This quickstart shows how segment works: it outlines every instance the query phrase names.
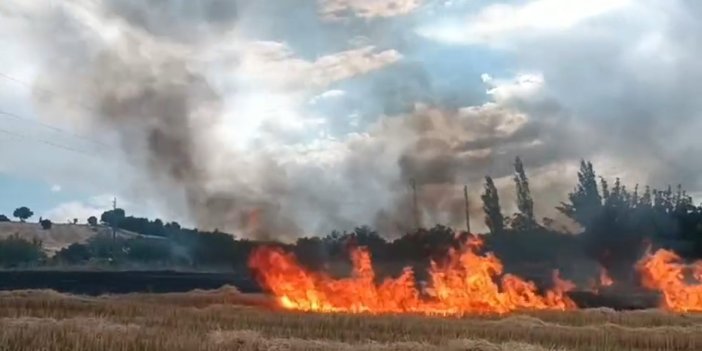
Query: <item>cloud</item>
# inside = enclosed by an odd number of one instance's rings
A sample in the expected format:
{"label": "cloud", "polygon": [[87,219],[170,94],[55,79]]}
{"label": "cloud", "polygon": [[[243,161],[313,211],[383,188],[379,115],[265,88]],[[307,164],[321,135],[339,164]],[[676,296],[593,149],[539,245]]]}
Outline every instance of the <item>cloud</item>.
{"label": "cloud", "polygon": [[76,218],[81,222],[86,222],[88,217],[93,216],[99,217],[103,212],[112,208],[112,199],[114,198],[109,195],[101,195],[90,198],[85,201],[72,201],[63,203],[58,205],[53,208],[48,210],[43,213],[42,217],[49,219],[54,222],[61,223]]}
{"label": "cloud", "polygon": [[102,213],[113,208],[113,202],[116,198],[118,208],[124,209],[128,216],[148,217],[152,219],[157,218],[162,218],[167,221],[177,221],[186,226],[193,226],[193,223],[185,219],[172,216],[163,216],[164,213],[148,201],[144,202],[142,198],[136,197],[118,196],[110,194],[102,194],[82,199],[64,202],[57,205],[41,213],[42,217],[49,219],[57,223],[62,223],[76,218],[81,222],[86,222],[91,215],[100,218]]}
{"label": "cloud", "polygon": [[54,185],[52,185],[50,190],[55,193],[57,192],[61,192],[62,188],[60,185],[56,184]]}
{"label": "cloud", "polygon": [[320,57],[313,61],[308,61],[296,56],[285,43],[256,41],[247,43],[242,49],[239,65],[241,76],[237,79],[257,85],[291,89],[302,89],[309,88],[318,89],[326,87],[332,83],[358,76],[397,62],[402,59],[402,55],[397,51],[392,49],[379,51],[372,46],[367,46],[329,54]]}
{"label": "cloud", "polygon": [[480,43],[492,45],[508,40],[515,36],[539,36],[545,32],[566,31],[589,20],[623,8],[632,2],[631,0],[592,0],[588,1],[570,0],[532,0],[521,4],[494,4],[486,6],[476,13],[469,15],[458,23],[442,23],[425,26],[417,30],[421,35],[436,40],[448,43],[479,44]]}
{"label": "cloud", "polygon": [[346,95],[346,93],[344,90],[334,89],[333,90],[329,90],[322,93],[310,99],[309,103],[314,105],[324,100],[331,99],[340,98]]}
{"label": "cloud", "polygon": [[418,8],[421,4],[423,0],[318,0],[321,15],[326,19],[331,20],[336,20],[350,16],[354,16],[362,18],[394,17],[409,14]]}
{"label": "cloud", "polygon": [[481,80],[491,88],[487,90],[487,94],[493,96],[496,102],[509,101],[516,99],[525,99],[534,98],[542,91],[545,82],[542,74],[538,73],[533,74],[527,73],[518,74],[514,79],[507,81],[501,80],[496,80],[488,74],[481,75]]}

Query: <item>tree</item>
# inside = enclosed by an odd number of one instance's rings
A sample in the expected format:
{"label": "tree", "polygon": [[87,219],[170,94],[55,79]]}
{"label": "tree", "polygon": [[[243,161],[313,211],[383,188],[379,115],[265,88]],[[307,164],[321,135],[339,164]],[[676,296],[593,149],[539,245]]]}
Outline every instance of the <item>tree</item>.
{"label": "tree", "polygon": [[13,212],[13,216],[19,219],[20,219],[21,222],[25,222],[25,220],[31,217],[35,214],[27,207],[23,206],[23,207],[18,208]]}
{"label": "tree", "polygon": [[535,220],[533,208],[533,200],[530,193],[528,178],[525,173],[522,161],[518,156],[514,162],[515,174],[514,179],[517,192],[517,206],[520,212],[523,222],[528,225],[534,224]]}
{"label": "tree", "polygon": [[87,220],[88,224],[91,226],[96,226],[98,225],[98,221],[96,217],[94,216],[90,216]]}
{"label": "tree", "polygon": [[76,223],[77,225],[78,219],[77,218],[74,218],[72,223],[75,225]]}
{"label": "tree", "polygon": [[575,221],[585,228],[592,220],[599,214],[602,207],[602,199],[598,191],[596,174],[593,169],[592,163],[582,160],[578,174],[579,182],[574,191],[568,195],[570,203],[562,203],[557,209],[561,212]]}
{"label": "tree", "polygon": [[92,256],[88,245],[78,243],[74,243],[69,246],[60,250],[54,257],[54,260],[61,262],[61,263],[76,264],[84,263],[89,260]]}
{"label": "tree", "polygon": [[47,219],[44,219],[40,221],[40,226],[41,224],[42,229],[47,230],[51,229],[52,228],[52,224],[51,220]]}
{"label": "tree", "polygon": [[306,237],[300,238],[296,241],[294,249],[295,254],[302,263],[310,267],[318,267],[323,265],[328,258],[328,253],[321,238],[316,236],[314,237]]}
{"label": "tree", "polygon": [[118,208],[117,209],[106,211],[102,214],[100,220],[102,222],[111,226],[119,226],[122,221],[124,220],[125,216],[125,210]]}
{"label": "tree", "polygon": [[146,262],[156,263],[154,262],[166,263],[171,260],[171,244],[166,240],[158,239],[134,238],[126,241],[124,245],[127,256],[130,260],[148,263]]}
{"label": "tree", "polygon": [[483,204],[483,209],[486,216],[485,221],[492,234],[500,232],[504,229],[504,218],[501,212],[501,208],[499,202],[499,196],[492,177],[486,176],[485,192],[481,197]]}
{"label": "tree", "polygon": [[3,214],[0,214],[0,222],[9,222],[11,221],[8,217]]}

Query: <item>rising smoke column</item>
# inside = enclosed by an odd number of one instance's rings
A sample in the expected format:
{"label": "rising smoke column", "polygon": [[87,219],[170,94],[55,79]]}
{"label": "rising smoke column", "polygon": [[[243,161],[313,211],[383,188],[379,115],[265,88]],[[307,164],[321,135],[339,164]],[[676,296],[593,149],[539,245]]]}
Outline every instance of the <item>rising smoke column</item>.
{"label": "rising smoke column", "polygon": [[[579,154],[571,139],[573,126],[562,119],[558,105],[548,101],[531,104],[520,96],[493,93],[488,103],[464,108],[443,107],[436,102],[381,116],[362,133],[322,140],[317,146],[301,148],[297,145],[261,145],[249,150],[233,150],[222,135],[224,110],[237,115],[239,106],[228,106],[230,95],[223,96],[221,86],[213,86],[212,70],[218,75],[237,74],[237,64],[248,65],[247,52],[238,47],[238,25],[243,15],[236,2],[210,1],[198,3],[162,0],[148,6],[136,1],[93,1],[83,0],[42,12],[44,27],[35,33],[36,45],[47,58],[62,54],[64,62],[45,62],[45,73],[37,85],[64,95],[52,102],[41,101],[40,106],[53,115],[61,115],[57,100],[80,100],[94,107],[84,120],[94,128],[115,133],[131,164],[145,173],[137,188],[149,190],[139,195],[159,199],[167,209],[185,202],[184,212],[202,229],[218,229],[253,236],[283,237],[325,232],[362,223],[375,224],[384,234],[397,235],[412,228],[408,181],[416,179],[424,224],[442,223],[462,225],[462,184],[469,183],[475,200],[485,173],[508,180],[497,185],[508,193],[513,157],[522,154],[528,167],[546,167]],[[281,49],[282,44],[267,43],[262,55],[265,60],[284,62],[279,66],[303,69],[298,79],[312,81],[312,92],[402,59],[396,51],[353,50],[307,62]],[[398,85],[386,95],[366,98],[358,104],[387,105]],[[300,83],[289,80],[295,70],[279,71],[278,85],[286,87]],[[544,181],[549,194],[566,189],[548,183],[562,184],[562,171],[555,169],[557,181]],[[223,71],[211,66],[208,57],[220,55],[230,64]],[[288,131],[269,128],[270,140],[284,140]],[[396,82],[408,74],[408,70],[396,70],[392,80]],[[253,65],[254,73],[265,76],[269,69]],[[543,82],[536,80],[528,89],[538,92]],[[380,92],[390,83],[380,80],[374,82]],[[533,189],[535,199],[540,197],[538,180]],[[413,101],[404,101],[396,106],[413,106]],[[556,201],[544,201],[535,205],[550,206]],[[225,94],[237,95],[241,92],[229,90]],[[64,33],[58,41],[53,33]],[[412,71],[422,70],[420,63]]]}
{"label": "rising smoke column", "polygon": [[[287,236],[297,233],[296,225],[279,213],[279,206],[267,197],[257,194],[258,190],[235,183],[241,179],[234,173],[227,191],[213,187],[212,183],[221,175],[212,174],[212,165],[225,158],[236,164],[238,158],[217,133],[222,124],[223,102],[218,91],[210,84],[198,52],[208,47],[211,36],[225,40],[235,28],[238,18],[236,2],[210,0],[202,2],[158,1],[148,5],[137,1],[79,1],[40,11],[29,8],[34,16],[41,16],[43,27],[33,33],[41,53],[47,57],[64,56],[60,62],[46,62],[46,70],[37,83],[37,91],[58,92],[49,99],[38,95],[37,100],[44,111],[53,115],[59,110],[74,108],[65,114],[71,117],[78,116],[96,131],[107,130],[117,135],[119,143],[130,162],[143,172],[140,189],[149,188],[142,196],[159,196],[164,203],[186,202],[185,210],[199,228],[210,230],[246,231],[250,236],[263,236],[275,231]],[[62,33],[62,37],[56,38],[53,33]],[[273,193],[275,188],[262,191]]]}

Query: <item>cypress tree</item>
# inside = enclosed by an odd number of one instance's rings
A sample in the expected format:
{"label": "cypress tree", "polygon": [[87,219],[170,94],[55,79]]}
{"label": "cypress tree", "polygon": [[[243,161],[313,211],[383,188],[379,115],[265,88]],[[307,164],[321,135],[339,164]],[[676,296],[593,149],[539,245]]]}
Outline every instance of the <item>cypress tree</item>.
{"label": "cypress tree", "polygon": [[481,198],[483,202],[483,209],[485,213],[485,222],[491,233],[501,232],[504,228],[504,218],[501,212],[501,208],[499,202],[499,196],[492,177],[486,176],[485,191]]}
{"label": "cypress tree", "polygon": [[528,179],[525,173],[523,164],[520,158],[517,157],[514,164],[515,174],[514,179],[517,192],[517,206],[524,219],[529,223],[535,223],[535,220],[533,208],[533,200],[530,192]]}

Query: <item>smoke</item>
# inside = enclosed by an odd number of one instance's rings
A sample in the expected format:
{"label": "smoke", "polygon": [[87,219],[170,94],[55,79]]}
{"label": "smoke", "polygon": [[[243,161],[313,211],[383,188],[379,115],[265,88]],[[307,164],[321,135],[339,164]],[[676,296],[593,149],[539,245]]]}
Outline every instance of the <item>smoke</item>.
{"label": "smoke", "polygon": [[[297,58],[285,45],[242,40],[237,24],[242,12],[234,2],[212,1],[197,4],[163,0],[148,6],[136,1],[78,2],[44,12],[48,23],[39,37],[61,30],[65,40],[57,41],[41,38],[42,52],[67,54],[71,59],[62,65],[45,64],[48,70],[38,86],[65,94],[51,101],[40,101],[44,110],[55,112],[67,100],[89,101],[92,110],[79,112],[94,131],[105,128],[114,133],[130,163],[145,172],[138,182],[141,196],[160,199],[162,208],[191,219],[200,229],[218,229],[258,238],[293,237],[312,231],[320,233],[365,222],[375,225],[388,235],[398,234],[413,227],[409,179],[416,179],[423,223],[462,223],[462,184],[469,183],[474,203],[481,179],[487,172],[499,177],[509,175],[511,159],[519,153],[535,168],[573,155],[557,152],[558,136],[543,133],[557,122],[547,107],[535,106],[542,116],[535,120],[518,106],[519,98],[506,93],[481,106],[453,109],[420,105],[398,114],[431,83],[424,80],[417,93],[378,101],[389,114],[369,124],[368,132],[340,138],[326,137],[314,144],[296,142],[305,138],[314,119],[286,120],[264,120],[249,147],[235,148],[228,140],[245,120],[265,109],[265,100],[253,108],[237,105],[253,86],[260,84],[295,97],[300,89],[318,89],[398,61],[402,57],[396,51],[365,47],[340,52],[312,61]],[[225,74],[229,69],[236,78],[222,82],[210,73]],[[393,87],[392,81],[375,80],[376,87]],[[405,66],[421,77],[421,67]],[[389,77],[406,76],[406,68]],[[402,91],[398,86],[384,92]],[[65,51],[76,45],[81,50]],[[541,157],[551,151],[551,158]]]}
{"label": "smoke", "polygon": [[[296,233],[297,228],[279,211],[275,202],[240,185],[230,193],[211,188],[216,176],[211,171],[216,158],[238,157],[229,151],[218,134],[222,124],[224,102],[217,89],[212,86],[200,61],[196,60],[194,53],[207,47],[213,35],[221,39],[231,35],[237,21],[237,6],[232,2],[212,0],[198,3],[169,1],[158,1],[148,5],[137,1],[77,2],[41,11],[28,8],[32,15],[42,17],[42,28],[34,29],[33,38],[44,57],[50,59],[57,53],[65,56],[58,62],[45,62],[46,71],[37,82],[37,90],[59,92],[59,96],[37,96],[40,108],[52,114],[63,110],[75,122],[85,123],[92,131],[107,130],[114,134],[129,162],[144,171],[138,185],[144,197],[161,197],[161,204],[171,204],[169,214],[186,214],[201,228],[231,230],[245,229],[253,231],[248,235],[264,235],[268,230],[287,234]],[[263,216],[253,214],[263,211]],[[58,39],[52,33],[60,33]]]}
{"label": "smoke", "polygon": [[[287,238],[351,228],[360,223],[370,223],[386,235],[396,235],[414,227],[410,180],[416,181],[421,219],[427,227],[435,223],[464,226],[463,185],[468,185],[474,229],[483,229],[479,196],[485,174],[495,177],[505,214],[515,210],[511,162],[521,155],[529,175],[538,216],[554,215],[554,207],[573,186],[578,158],[589,157],[598,165],[647,165],[654,181],[668,179],[660,157],[649,168],[634,137],[618,138],[627,127],[647,141],[656,131],[630,118],[615,121],[612,128],[601,128],[606,119],[584,119],[612,107],[628,116],[634,115],[628,104],[589,91],[579,85],[602,66],[585,62],[589,56],[568,55],[566,60],[553,60],[554,45],[565,45],[570,34],[542,41],[529,38],[515,44],[513,55],[526,62],[513,78],[496,79],[486,75],[460,78],[483,85],[454,101],[445,96],[436,80],[436,67],[421,60],[425,43],[406,31],[417,19],[410,15],[419,8],[420,1],[384,2],[336,1],[271,3],[212,0],[195,2],[171,0],[149,1],[79,0],[48,8],[24,4],[14,17],[26,19],[27,40],[39,56],[40,78],[36,81],[37,91],[53,91],[56,97],[36,96],[37,107],[47,116],[114,140],[138,175],[128,177],[135,197],[156,205],[165,216],[188,219],[201,229],[218,229],[249,237]],[[606,147],[620,147],[629,158],[623,161],[601,156]],[[590,50],[598,59],[612,52]],[[681,142],[665,151],[685,150]],[[622,173],[607,166],[604,175]],[[636,86],[635,81],[626,80],[621,87]],[[576,65],[583,74],[568,71]],[[680,129],[664,129],[666,136]],[[683,175],[692,177],[691,165]],[[638,105],[651,107],[655,100]]]}
{"label": "smoke", "polygon": [[[679,182],[692,189],[700,189],[699,163],[691,161],[699,150],[693,131],[699,124],[700,104],[694,93],[699,87],[701,71],[695,61],[700,53],[700,44],[690,38],[700,34],[701,27],[696,19],[702,8],[692,1],[615,1],[602,3],[570,1],[555,3],[536,0],[502,7],[488,5],[472,13],[457,27],[426,26],[421,33],[432,40],[460,45],[480,43],[487,47],[506,51],[510,58],[518,62],[517,67],[535,69],[542,73],[554,98],[581,122],[597,132],[588,135],[591,145],[583,156],[598,155],[617,168],[606,170],[611,174],[626,170],[639,180],[657,186]],[[544,17],[550,11],[561,11],[569,20],[557,21]],[[602,155],[605,150],[615,150],[614,155]]]}

